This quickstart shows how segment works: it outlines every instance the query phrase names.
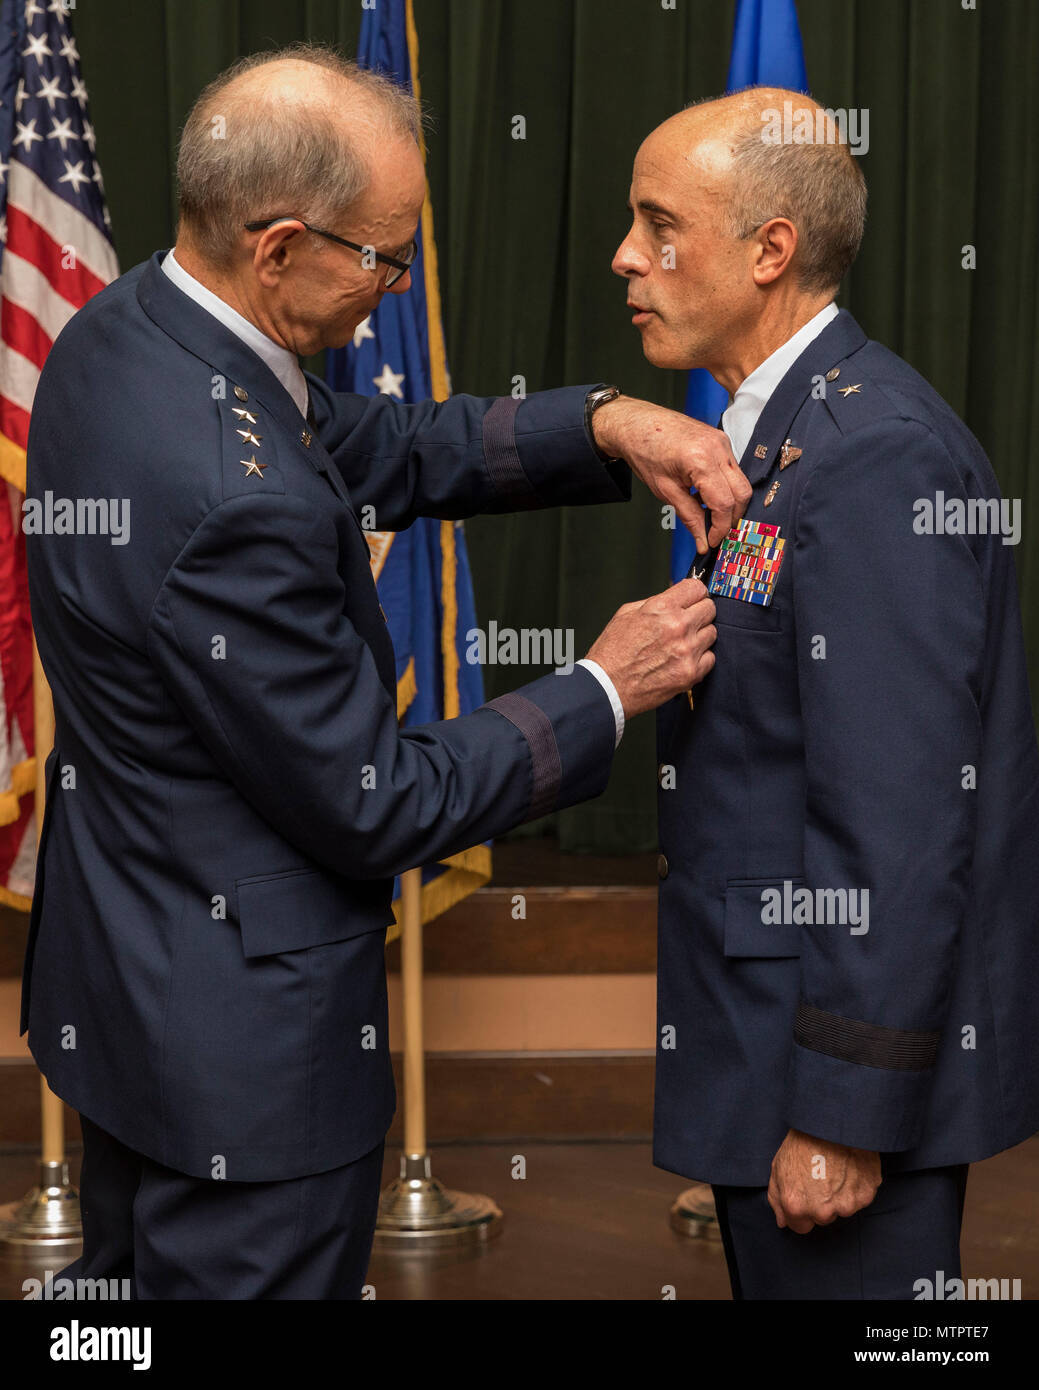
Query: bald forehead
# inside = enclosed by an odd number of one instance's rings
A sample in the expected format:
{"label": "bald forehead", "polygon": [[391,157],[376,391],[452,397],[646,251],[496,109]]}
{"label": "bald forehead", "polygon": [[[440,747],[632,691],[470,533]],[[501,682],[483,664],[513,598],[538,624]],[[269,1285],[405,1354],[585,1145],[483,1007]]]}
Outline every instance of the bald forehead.
{"label": "bald forehead", "polygon": [[785,89],[757,87],[685,109],[670,117],[653,131],[640,149],[649,163],[663,160],[683,162],[704,173],[723,173],[729,168],[736,144],[747,136],[761,132],[773,111],[790,101],[793,111],[808,110],[814,113],[823,109],[815,100],[801,93]]}
{"label": "bald forehead", "polygon": [[632,204],[644,213],[665,212],[680,220],[696,216],[696,210],[723,198],[731,169],[733,142],[717,133],[711,134],[703,124],[680,123],[672,119],[653,131],[640,146],[634,162]]}
{"label": "bald forehead", "polygon": [[731,163],[733,141],[694,123],[673,124],[669,120],[650,134],[639,148],[635,163],[636,174],[648,175],[653,174],[677,177],[694,173],[699,176],[723,174]]}

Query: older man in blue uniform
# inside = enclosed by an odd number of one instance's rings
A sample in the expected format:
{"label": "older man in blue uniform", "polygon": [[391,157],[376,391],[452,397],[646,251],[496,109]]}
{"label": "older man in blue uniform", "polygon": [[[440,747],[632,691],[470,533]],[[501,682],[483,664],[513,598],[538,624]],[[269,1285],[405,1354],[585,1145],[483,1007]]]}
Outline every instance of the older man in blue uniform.
{"label": "older man in blue uniform", "polygon": [[[717,665],[701,690],[663,706],[658,717],[661,772],[658,1018],[654,1151],[656,1165],[713,1185],[735,1298],[910,1299],[959,1269],[959,1232],[968,1165],[1030,1137],[1039,1127],[1039,1031],[1035,1026],[1039,949],[1039,770],[1013,565],[1014,516],[976,439],[926,382],[832,302],[862,238],[866,188],[855,161],[813,101],[794,92],[757,89],[681,111],[647,137],[634,163],[631,230],[615,256],[647,357],[659,367],[706,367],[731,395],[722,424],[754,489],[748,511],[706,569],[717,608]],[[809,111],[814,142],[775,144],[761,134],[785,103]]]}
{"label": "older man in blue uniform", "polygon": [[129,515],[129,536],[28,534],[27,548],[34,628],[54,698],[56,726],[23,986],[22,1029],[48,1083],[83,1115],[83,1256],[69,1276],[129,1278],[138,1299],[357,1298],[373,1238],[384,1138],[394,1110],[384,959],[393,875],[603,791],[625,718],[655,706],[710,670],[713,604],[696,581],[621,610],[572,674],[542,678],[460,719],[399,730],[393,657],[356,509],[372,506],[378,528],[403,529],[415,518],[625,499],[631,490],[626,460],[656,491],[688,507],[691,481],[737,516],[750,493],[722,436],[657,407],[586,385],[503,401],[465,397],[410,407],[331,391],[301,370],[298,356],[345,342],[386,292],[403,293],[425,186],[412,100],[392,84],[317,49],[246,61],[206,89],[189,118],[179,152],[181,222],[176,247],[123,276],[78,313],[55,342],[40,379],[28,448],[28,495],[34,516],[58,498],[114,498]]}

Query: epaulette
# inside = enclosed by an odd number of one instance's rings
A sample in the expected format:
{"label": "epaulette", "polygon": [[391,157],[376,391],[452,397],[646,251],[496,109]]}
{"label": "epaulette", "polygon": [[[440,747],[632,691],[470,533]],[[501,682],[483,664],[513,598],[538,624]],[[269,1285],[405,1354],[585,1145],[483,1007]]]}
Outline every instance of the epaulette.
{"label": "epaulette", "polygon": [[226,399],[216,402],[221,420],[223,447],[223,495],[225,499],[259,491],[285,493],[283,474],[277,465],[276,423],[256,401],[250,401],[246,388],[236,385],[229,389]]}
{"label": "epaulette", "polygon": [[882,385],[869,379],[856,365],[854,357],[834,365],[825,375],[826,387],[824,400],[829,413],[841,434],[847,434],[885,418],[900,418],[905,412],[887,393]]}

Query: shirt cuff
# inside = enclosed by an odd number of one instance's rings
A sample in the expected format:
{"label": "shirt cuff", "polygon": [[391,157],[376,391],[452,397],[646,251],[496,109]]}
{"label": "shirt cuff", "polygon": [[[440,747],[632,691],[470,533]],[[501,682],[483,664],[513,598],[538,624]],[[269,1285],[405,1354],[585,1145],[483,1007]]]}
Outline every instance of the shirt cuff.
{"label": "shirt cuff", "polygon": [[615,747],[619,746],[625,727],[625,717],[623,708],[613,682],[601,666],[587,658],[581,658],[576,664],[586,667],[601,684],[609,699],[613,710],[616,728]]}

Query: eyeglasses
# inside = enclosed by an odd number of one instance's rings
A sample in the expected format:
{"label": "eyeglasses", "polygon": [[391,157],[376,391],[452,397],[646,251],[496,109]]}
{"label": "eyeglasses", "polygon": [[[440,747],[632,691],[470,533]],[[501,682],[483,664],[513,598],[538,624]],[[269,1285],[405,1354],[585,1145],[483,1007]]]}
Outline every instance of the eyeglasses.
{"label": "eyeglasses", "polygon": [[402,253],[399,259],[377,252],[370,246],[359,245],[335,234],[315,227],[299,218],[283,215],[263,220],[254,221],[244,224],[246,230],[253,231],[265,230],[277,222],[290,220],[300,222],[308,231],[363,254],[373,255],[376,262],[389,266],[384,283],[386,288],[391,287],[409,270],[417,255],[417,244],[413,239]]}

